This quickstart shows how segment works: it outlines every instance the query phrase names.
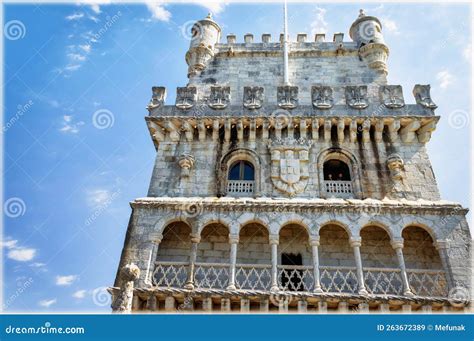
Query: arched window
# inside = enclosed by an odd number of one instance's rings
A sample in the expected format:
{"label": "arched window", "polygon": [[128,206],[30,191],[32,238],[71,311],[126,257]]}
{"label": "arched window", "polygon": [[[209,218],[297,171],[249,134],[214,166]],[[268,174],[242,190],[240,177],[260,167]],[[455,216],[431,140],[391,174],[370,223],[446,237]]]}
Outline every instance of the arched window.
{"label": "arched window", "polygon": [[324,180],[335,181],[351,181],[350,172],[349,168],[346,163],[342,161],[334,159],[329,159],[331,160],[326,161],[323,166]]}
{"label": "arched window", "polygon": [[234,163],[232,167],[230,169],[228,176],[228,180],[254,180],[254,169],[253,165],[249,162],[240,160],[235,163]]}
{"label": "arched window", "polygon": [[245,196],[253,194],[255,185],[255,172],[254,167],[249,161],[239,160],[233,164],[230,168],[228,175],[228,180],[227,193],[232,195],[239,196]]}

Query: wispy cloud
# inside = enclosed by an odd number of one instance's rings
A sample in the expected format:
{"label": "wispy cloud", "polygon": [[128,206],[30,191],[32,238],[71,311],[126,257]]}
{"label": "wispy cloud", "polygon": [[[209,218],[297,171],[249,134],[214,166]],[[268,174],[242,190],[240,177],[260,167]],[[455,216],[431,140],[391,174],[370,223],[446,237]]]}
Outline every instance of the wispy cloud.
{"label": "wispy cloud", "polygon": [[87,199],[88,205],[95,208],[96,207],[104,205],[109,201],[112,195],[110,191],[105,189],[96,189],[92,190],[88,190],[87,193]]}
{"label": "wispy cloud", "polygon": [[444,70],[437,73],[436,78],[438,80],[440,88],[443,89],[445,89],[452,84],[454,80],[454,76],[447,70]]}
{"label": "wispy cloud", "polygon": [[56,285],[61,286],[68,286],[72,284],[77,278],[77,275],[67,275],[63,276],[56,276]]}
{"label": "wispy cloud", "polygon": [[101,13],[101,9],[100,6],[102,5],[106,5],[111,3],[111,0],[82,0],[77,4],[87,5],[91,8],[94,13],[99,14]]}
{"label": "wispy cloud", "polygon": [[472,61],[472,46],[473,45],[469,44],[464,48],[463,53],[463,57],[464,57],[466,61]]}
{"label": "wispy cloud", "polygon": [[52,305],[57,303],[57,299],[52,299],[48,300],[42,300],[38,302],[38,305],[42,306],[40,307],[48,308]]}
{"label": "wispy cloud", "polygon": [[59,132],[76,134],[80,131],[80,127],[86,124],[82,121],[75,122],[72,115],[65,115],[64,114],[61,129],[60,127]]}
{"label": "wispy cloud", "polygon": [[72,297],[79,299],[83,299],[86,295],[87,291],[85,290],[78,290],[72,294]]}
{"label": "wispy cloud", "polygon": [[65,18],[66,20],[71,21],[78,20],[84,17],[84,13],[80,12],[79,13],[75,13],[67,16]]}
{"label": "wispy cloud", "polygon": [[325,18],[326,13],[326,9],[316,6],[316,7],[313,14],[314,18],[310,25],[311,30],[311,34],[314,35],[317,33],[326,33],[328,29],[328,24]]}
{"label": "wispy cloud", "polygon": [[400,33],[397,23],[393,20],[389,18],[385,17],[381,18],[380,19],[382,23],[383,29],[384,32],[395,35],[399,35]]}
{"label": "wispy cloud", "polygon": [[23,262],[31,261],[35,257],[37,250],[33,248],[29,248],[18,245],[18,240],[9,239],[1,242],[1,246],[8,250],[7,255],[8,258],[16,261]]}
{"label": "wispy cloud", "polygon": [[145,3],[148,9],[151,13],[153,19],[160,21],[168,22],[169,21],[171,17],[171,13],[165,8],[165,2],[163,1],[146,1]]}
{"label": "wispy cloud", "polygon": [[74,53],[70,53],[67,55],[71,60],[78,61],[84,61],[86,60],[86,56],[80,54]]}

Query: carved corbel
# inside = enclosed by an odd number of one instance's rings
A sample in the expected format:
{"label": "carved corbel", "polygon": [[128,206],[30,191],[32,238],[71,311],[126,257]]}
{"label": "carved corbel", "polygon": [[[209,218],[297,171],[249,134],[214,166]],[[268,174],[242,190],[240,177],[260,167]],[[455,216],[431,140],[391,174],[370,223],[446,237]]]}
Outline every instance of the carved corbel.
{"label": "carved corbel", "polygon": [[419,142],[423,143],[427,143],[430,140],[432,132],[436,129],[436,122],[434,121],[432,121],[427,124],[423,126],[417,131],[418,137]]}
{"label": "carved corbel", "polygon": [[418,120],[414,120],[411,122],[406,126],[400,129],[400,134],[401,140],[405,143],[409,143],[413,142],[416,136],[415,131],[420,128],[420,123]]}
{"label": "carved corbel", "polygon": [[331,132],[332,124],[331,120],[326,120],[324,123],[324,138],[325,142],[329,142],[331,139]]}
{"label": "carved corbel", "polygon": [[181,176],[184,177],[188,177],[190,174],[191,169],[194,167],[195,159],[192,155],[188,154],[182,154],[179,159],[178,163],[181,168]]}

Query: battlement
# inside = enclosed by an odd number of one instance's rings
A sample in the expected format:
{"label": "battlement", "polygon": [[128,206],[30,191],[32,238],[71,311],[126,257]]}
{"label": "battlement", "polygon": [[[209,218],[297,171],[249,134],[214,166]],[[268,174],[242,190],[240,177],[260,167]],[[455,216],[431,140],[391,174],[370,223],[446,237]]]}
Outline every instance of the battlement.
{"label": "battlement", "polygon": [[[272,36],[268,33],[263,33],[261,36],[261,40],[257,42],[254,39],[254,34],[250,33],[245,34],[242,41],[237,42],[237,36],[231,33],[226,36],[226,43],[220,45],[250,44],[258,43],[269,44],[278,44],[279,47],[283,42],[284,35],[282,32],[279,36],[278,41],[272,41]],[[313,40],[308,40],[308,35],[305,33],[298,33],[292,41],[292,35],[288,35],[287,41],[291,43],[319,43],[326,42],[326,33],[316,33]],[[332,42],[337,43],[343,43],[344,33],[334,33],[333,37]],[[351,43],[354,41],[346,42],[347,43]]]}

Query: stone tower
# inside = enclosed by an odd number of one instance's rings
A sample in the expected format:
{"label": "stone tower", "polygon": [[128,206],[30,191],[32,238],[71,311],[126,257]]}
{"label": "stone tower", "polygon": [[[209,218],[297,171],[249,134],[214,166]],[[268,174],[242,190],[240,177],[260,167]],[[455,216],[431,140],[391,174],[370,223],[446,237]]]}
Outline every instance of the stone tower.
{"label": "stone tower", "polygon": [[[225,43],[220,43],[221,27],[209,16],[192,27],[192,39],[186,55],[189,84],[178,88],[175,105],[165,105],[165,87],[153,87],[146,121],[156,152],[156,160],[147,197],[135,199],[115,284],[110,290],[114,298],[120,297],[119,311],[126,311],[127,297],[133,297],[132,311],[186,310],[223,311],[325,311],[333,309],[365,311],[454,310],[467,305],[470,285],[470,235],[465,216],[468,210],[457,204],[441,200],[426,148],[438,121],[428,85],[414,85],[415,104],[405,104],[401,86],[387,83],[389,49],[383,38],[381,21],[362,12],[349,29],[352,41],[344,41],[342,33],[336,33],[331,41],[326,41],[323,33],[309,39],[305,33],[288,42],[288,68],[283,61],[284,35],[274,43],[269,34],[263,34],[261,41],[255,43],[253,34],[245,34],[243,42],[237,42],[235,35],[229,34]],[[286,71],[289,83],[282,81]]]}

